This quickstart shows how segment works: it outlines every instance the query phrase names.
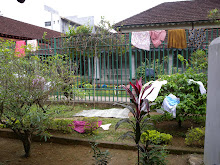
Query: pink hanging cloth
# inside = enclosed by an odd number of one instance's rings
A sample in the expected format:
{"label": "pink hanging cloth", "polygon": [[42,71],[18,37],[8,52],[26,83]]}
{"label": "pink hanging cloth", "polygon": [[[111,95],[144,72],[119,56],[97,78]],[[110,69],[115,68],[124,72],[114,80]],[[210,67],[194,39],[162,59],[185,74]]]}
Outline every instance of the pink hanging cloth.
{"label": "pink hanging cloth", "polygon": [[160,41],[164,41],[166,36],[166,31],[164,30],[153,30],[155,31],[150,31],[150,34],[151,40],[155,48],[156,48],[160,45],[161,45],[162,42]]}
{"label": "pink hanging cloth", "polygon": [[149,31],[145,31],[141,32],[132,32],[131,40],[131,44],[136,47],[140,49],[146,50],[150,50],[150,36]]}
{"label": "pink hanging cloth", "polygon": [[25,50],[24,45],[25,47],[26,43],[25,41],[16,41],[15,54],[15,56],[20,57],[26,56],[25,55]]}

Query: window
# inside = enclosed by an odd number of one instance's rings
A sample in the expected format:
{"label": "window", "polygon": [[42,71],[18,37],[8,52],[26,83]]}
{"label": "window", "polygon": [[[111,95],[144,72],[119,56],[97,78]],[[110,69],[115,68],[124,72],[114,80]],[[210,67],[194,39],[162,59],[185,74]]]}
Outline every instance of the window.
{"label": "window", "polygon": [[51,26],[51,21],[47,21],[49,22],[45,22],[45,26]]}

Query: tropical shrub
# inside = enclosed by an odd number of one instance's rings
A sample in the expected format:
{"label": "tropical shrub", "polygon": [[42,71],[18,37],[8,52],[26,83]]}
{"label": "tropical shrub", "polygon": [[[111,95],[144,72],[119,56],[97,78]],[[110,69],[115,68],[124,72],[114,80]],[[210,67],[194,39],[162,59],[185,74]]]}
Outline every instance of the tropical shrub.
{"label": "tropical shrub", "polygon": [[199,146],[204,146],[205,132],[205,127],[200,127],[202,128],[196,127],[198,128],[192,128],[188,130],[186,135],[185,142],[187,145],[192,146],[194,145]]}
{"label": "tropical shrub", "polygon": [[129,137],[131,137],[135,142],[137,146],[138,152],[138,164],[140,164],[140,156],[139,151],[143,152],[141,153],[143,154],[147,154],[146,158],[145,156],[146,161],[148,161],[152,158],[149,157],[152,156],[152,155],[148,147],[149,144],[147,142],[145,146],[140,145],[140,140],[142,132],[145,127],[150,124],[149,121],[150,117],[149,112],[150,108],[150,104],[147,98],[148,94],[149,96],[153,90],[153,88],[151,89],[152,84],[150,82],[145,84],[146,85],[142,85],[142,80],[140,77],[140,81],[136,80],[136,84],[132,84],[130,81],[130,84],[135,92],[133,94],[132,92],[129,88],[123,85],[122,86],[126,91],[130,97],[130,101],[134,104],[130,105],[121,103],[117,103],[115,104],[120,105],[130,110],[130,111],[133,115],[133,120],[127,119],[123,119],[118,122],[115,126],[115,130],[123,123],[127,123],[131,125],[133,131],[129,131],[122,135],[122,138]]}
{"label": "tropical shrub", "polygon": [[143,143],[147,143],[145,142],[150,141],[151,144],[156,144],[154,145],[161,144],[166,144],[170,143],[172,139],[172,135],[158,132],[159,131],[153,130],[148,130],[147,132],[143,132],[141,136],[141,142]]}
{"label": "tropical shrub", "polygon": [[177,97],[178,98],[180,98],[180,103],[177,105],[176,110],[176,119],[178,122],[180,127],[182,122],[183,121],[188,118],[193,118],[197,116],[202,116],[206,114],[206,105],[207,95],[205,94],[201,94],[200,92],[199,85],[195,84],[189,84],[189,79],[192,79],[196,81],[201,81],[204,85],[205,88],[207,88],[207,75],[203,73],[195,73],[191,68],[186,71],[187,72],[181,73],[183,74],[178,73],[171,75],[162,75],[158,77],[163,80],[167,80],[167,84],[161,87],[161,89],[158,95],[160,96],[154,101],[158,104],[153,108],[161,108],[162,103],[165,97],[169,95],[171,93]]}

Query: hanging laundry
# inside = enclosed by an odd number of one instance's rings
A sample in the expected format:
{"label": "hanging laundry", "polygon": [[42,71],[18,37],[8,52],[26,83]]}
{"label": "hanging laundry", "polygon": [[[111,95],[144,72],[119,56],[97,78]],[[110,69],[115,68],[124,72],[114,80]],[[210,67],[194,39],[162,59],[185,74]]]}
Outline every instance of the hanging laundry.
{"label": "hanging laundry", "polygon": [[25,41],[16,41],[15,52],[15,56],[20,57],[26,56],[25,55],[25,50],[24,46],[26,45]]}
{"label": "hanging laundry", "polygon": [[153,31],[150,31],[150,34],[151,40],[155,48],[156,48],[160,45],[161,45],[162,42],[160,41],[164,41],[166,36],[166,31],[164,30],[157,30]]}
{"label": "hanging laundry", "polygon": [[166,111],[173,115],[173,118],[176,118],[176,108],[179,103],[180,103],[180,99],[175,96],[176,95],[170,94],[167,96],[166,96],[162,104],[162,108]]}
{"label": "hanging laundry", "polygon": [[[37,40],[36,39],[34,40],[27,40],[27,45],[30,45],[31,49],[31,51],[36,51],[38,46]],[[28,48],[29,48],[29,47],[28,46]]]}
{"label": "hanging laundry", "polygon": [[[152,84],[152,86],[145,91],[142,97],[144,99],[148,99],[150,101],[154,101],[157,97],[162,85],[163,85],[167,84],[167,80],[160,81],[156,80],[157,81],[151,81],[144,85],[147,85]],[[152,90],[153,88],[153,92]]]}
{"label": "hanging laundry", "polygon": [[205,29],[192,29],[190,30],[189,31],[189,45],[195,48],[196,48],[196,49],[201,47],[203,42],[205,41],[206,36]]}
{"label": "hanging laundry", "polygon": [[193,82],[194,83],[199,85],[200,93],[203,94],[201,95],[206,94],[206,89],[204,87],[203,83],[200,81],[194,81],[193,79],[189,79],[188,82],[190,86]]}
{"label": "hanging laundry", "polygon": [[141,32],[132,32],[131,40],[131,44],[136,47],[140,49],[146,50],[150,50],[150,36],[149,31],[145,31]]}
{"label": "hanging laundry", "polygon": [[186,35],[186,34],[184,29],[176,29],[174,30],[168,30],[168,48],[172,48],[183,49],[187,48]]}

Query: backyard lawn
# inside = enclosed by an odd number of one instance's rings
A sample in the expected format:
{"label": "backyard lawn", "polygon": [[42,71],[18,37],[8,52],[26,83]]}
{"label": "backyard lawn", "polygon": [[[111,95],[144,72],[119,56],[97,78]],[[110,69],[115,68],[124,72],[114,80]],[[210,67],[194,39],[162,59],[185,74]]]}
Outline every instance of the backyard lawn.
{"label": "backyard lawn", "polygon": [[[65,145],[50,143],[38,142],[34,142],[32,146],[32,154],[30,158],[26,159],[21,157],[24,153],[22,143],[16,140],[8,139],[1,139],[0,144],[0,149],[5,152],[0,152],[0,165],[19,164],[90,164],[94,163],[92,156],[92,150],[90,146]],[[47,106],[47,113],[54,119],[48,124],[50,135],[58,135],[67,138],[69,137],[100,142],[104,141],[113,142],[125,143],[130,144],[134,144],[133,140],[128,138],[124,139],[119,139],[119,137],[128,131],[132,129],[128,124],[122,124],[115,132],[115,125],[121,119],[111,118],[97,118],[97,120],[101,120],[103,124],[107,124],[111,123],[110,130],[104,130],[100,127],[94,132],[90,134],[81,134],[75,131],[71,127],[67,126],[75,120],[82,120],[84,117],[73,117],[73,115],[84,110],[94,109],[94,106],[86,104],[78,104],[74,106],[68,105],[51,105]],[[185,143],[186,131],[192,127],[197,127],[204,126],[204,120],[199,122],[198,121],[188,120],[184,121],[181,128],[179,128],[178,123],[170,117],[165,116],[153,111],[149,114],[151,115],[151,120],[150,122],[154,124],[148,126],[150,127],[146,127],[144,131],[151,130],[156,130],[162,132],[171,134],[173,137],[171,142],[168,146],[180,148],[189,148]],[[137,158],[137,152],[132,150],[128,150],[108,149],[111,156],[110,164],[135,164]],[[167,164],[175,164],[177,160],[179,165],[183,165],[187,164],[187,157],[190,155],[175,155],[169,154],[167,158],[168,162]],[[105,107],[97,104],[95,108],[98,109],[105,109]],[[195,149],[202,148],[198,146],[194,146]],[[132,120],[132,116],[129,113],[129,115]],[[103,150],[107,150],[102,148],[101,148]]]}

